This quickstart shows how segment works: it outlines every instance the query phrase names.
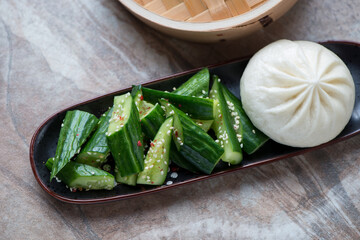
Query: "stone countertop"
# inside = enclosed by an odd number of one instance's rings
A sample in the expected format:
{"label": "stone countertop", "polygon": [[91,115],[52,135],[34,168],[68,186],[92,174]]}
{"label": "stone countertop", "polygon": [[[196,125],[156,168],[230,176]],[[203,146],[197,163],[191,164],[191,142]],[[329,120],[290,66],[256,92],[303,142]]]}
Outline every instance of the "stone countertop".
{"label": "stone countertop", "polygon": [[301,0],[282,18],[261,31],[240,40],[215,44],[198,44],[181,41],[161,34],[144,25],[130,14],[116,0],[80,1],[48,1],[2,0],[0,4],[0,140],[0,239],[204,239],[360,239],[360,135],[344,142],[300,156],[167,191],[132,199],[97,205],[72,205],[56,200],[43,191],[34,178],[29,162],[29,143],[35,130],[44,119],[63,108],[105,93],[175,73],[251,54],[266,44],[281,38],[318,41],[333,40],[360,41],[360,6],[357,0],[329,1],[321,0]]}

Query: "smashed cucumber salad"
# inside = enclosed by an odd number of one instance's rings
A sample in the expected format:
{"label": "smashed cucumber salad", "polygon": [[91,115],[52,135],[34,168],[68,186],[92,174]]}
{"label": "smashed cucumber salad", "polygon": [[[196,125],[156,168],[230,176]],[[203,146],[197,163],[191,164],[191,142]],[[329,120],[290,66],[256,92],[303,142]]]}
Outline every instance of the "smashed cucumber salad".
{"label": "smashed cucumber salad", "polygon": [[119,183],[134,186],[138,184],[153,185],[163,185],[168,173],[170,160],[179,167],[195,173],[211,174],[213,170],[220,160],[232,165],[239,164],[243,158],[243,151],[249,154],[253,153],[268,140],[267,136],[254,127],[242,108],[241,101],[225,87],[217,76],[212,76],[212,87],[209,93],[210,74],[207,68],[198,72],[178,88],[171,92],[156,90],[140,86],[134,86],[131,93],[115,96],[113,106],[99,118],[89,113],[79,110],[67,111],[61,128],[55,156],[46,162],[46,166],[51,172],[50,181],[54,178],[65,183],[71,191],[86,190],[112,189]]}

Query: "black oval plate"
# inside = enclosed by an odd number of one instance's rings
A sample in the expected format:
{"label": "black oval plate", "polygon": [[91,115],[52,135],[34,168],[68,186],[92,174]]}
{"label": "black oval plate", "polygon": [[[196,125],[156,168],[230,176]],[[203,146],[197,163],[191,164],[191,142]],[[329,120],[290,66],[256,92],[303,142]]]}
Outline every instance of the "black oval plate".
{"label": "black oval plate", "polygon": [[[177,170],[178,176],[176,179],[166,179],[173,181],[173,184],[156,187],[152,186],[139,186],[133,187],[125,185],[118,185],[112,190],[72,192],[64,186],[66,185],[55,181],[49,182],[50,173],[44,164],[48,158],[55,155],[56,147],[62,121],[65,115],[66,111],[74,109],[84,110],[99,116],[104,112],[112,105],[114,96],[125,93],[132,89],[125,89],[105,95],[83,102],[61,111],[55,114],[42,123],[33,135],[30,146],[30,162],[35,178],[43,189],[52,196],[62,201],[67,202],[81,204],[85,204],[105,202],[122,199],[159,191],[202,180],[239,170],[264,164],[301,154],[344,140],[359,133],[360,125],[360,106],[359,102],[360,98],[359,94],[360,76],[360,45],[357,43],[345,42],[332,42],[321,43],[326,47],[334,52],[343,60],[350,70],[354,79],[356,90],[356,101],[353,113],[351,119],[345,128],[339,136],[333,140],[325,144],[312,148],[294,148],[285,146],[269,140],[259,151],[252,155],[245,155],[244,159],[240,165],[230,167],[226,164],[222,163],[216,167],[211,175],[194,174],[182,169]],[[239,80],[248,62],[248,58],[209,67],[211,74],[216,74],[221,78],[223,83],[239,98]],[[171,91],[174,86],[177,87],[200,69],[196,69],[143,84],[145,86],[156,89]]]}

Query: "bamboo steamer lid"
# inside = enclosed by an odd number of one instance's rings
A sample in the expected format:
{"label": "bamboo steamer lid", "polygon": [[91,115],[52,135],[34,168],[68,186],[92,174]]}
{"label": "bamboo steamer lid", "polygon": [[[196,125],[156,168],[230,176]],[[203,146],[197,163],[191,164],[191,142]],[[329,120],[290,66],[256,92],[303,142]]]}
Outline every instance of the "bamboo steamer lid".
{"label": "bamboo steamer lid", "polygon": [[119,0],[127,9],[146,24],[166,34],[186,40],[198,42],[213,42],[236,39],[249,34],[262,28],[267,26],[279,18],[284,14],[295,4],[297,0]]}

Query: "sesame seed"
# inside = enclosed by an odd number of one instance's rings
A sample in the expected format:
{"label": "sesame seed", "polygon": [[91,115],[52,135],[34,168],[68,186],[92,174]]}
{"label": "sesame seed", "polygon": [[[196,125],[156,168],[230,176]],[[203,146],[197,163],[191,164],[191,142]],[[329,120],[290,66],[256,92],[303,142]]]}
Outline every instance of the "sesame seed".
{"label": "sesame seed", "polygon": [[177,178],[178,177],[178,173],[176,172],[172,172],[170,176],[172,178]]}
{"label": "sesame seed", "polygon": [[168,181],[167,180],[166,185],[170,185],[173,184],[173,181]]}

